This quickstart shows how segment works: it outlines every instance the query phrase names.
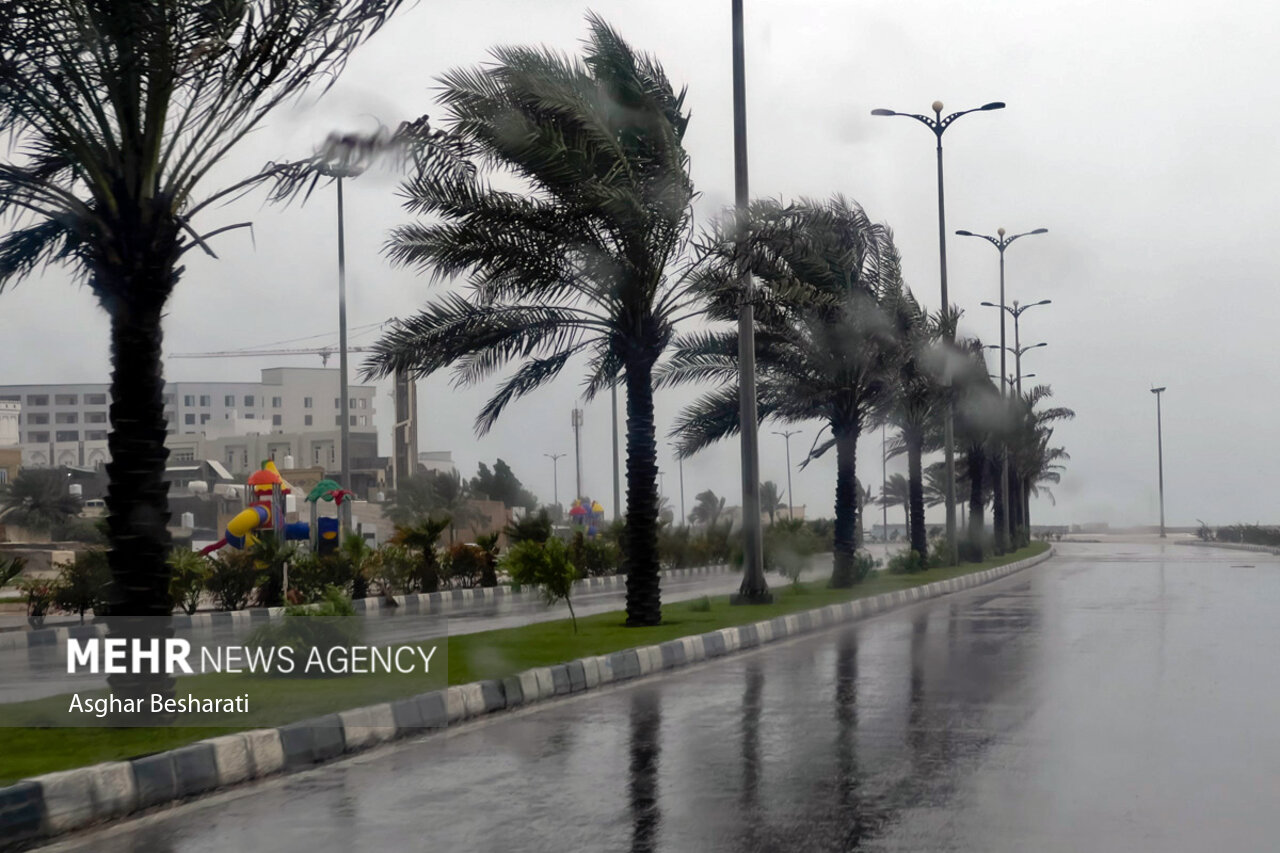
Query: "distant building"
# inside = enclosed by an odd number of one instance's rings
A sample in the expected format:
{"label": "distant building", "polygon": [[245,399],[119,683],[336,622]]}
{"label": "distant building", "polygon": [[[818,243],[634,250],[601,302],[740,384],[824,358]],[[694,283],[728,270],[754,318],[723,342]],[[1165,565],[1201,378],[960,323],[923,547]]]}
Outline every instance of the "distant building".
{"label": "distant building", "polygon": [[452,473],[456,470],[451,451],[424,451],[417,454],[418,466],[426,471]]}
{"label": "distant building", "polygon": [[19,425],[21,408],[21,403],[13,401],[0,401],[0,485],[11,481],[16,477],[21,464],[20,433]]}
{"label": "distant building", "polygon": [[[351,489],[383,481],[385,466],[378,458],[373,385],[350,385],[345,407],[340,397],[340,374],[335,368],[264,368],[259,382],[170,382],[164,388],[164,416],[168,425],[166,444],[172,452],[171,461],[217,460],[235,474],[255,470],[262,460],[292,454],[300,465],[322,465],[339,476],[341,418],[349,418],[352,468]],[[74,466],[96,468],[111,460],[107,445],[110,398],[109,384],[0,385],[0,405],[21,404],[17,443],[21,448],[24,467]]]}

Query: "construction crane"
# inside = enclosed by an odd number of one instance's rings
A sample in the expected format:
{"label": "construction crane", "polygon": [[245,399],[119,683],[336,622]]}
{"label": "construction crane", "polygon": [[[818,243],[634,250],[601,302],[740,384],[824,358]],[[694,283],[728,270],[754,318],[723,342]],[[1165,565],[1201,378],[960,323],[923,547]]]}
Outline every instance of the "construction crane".
{"label": "construction crane", "polygon": [[[319,355],[322,360],[322,365],[326,366],[329,358],[338,353],[338,349],[334,347],[321,347],[319,348],[294,348],[222,351],[191,353],[175,353],[170,355],[171,358],[211,358],[234,357],[289,356],[298,355]],[[346,350],[350,353],[374,352],[374,347],[348,346]]]}

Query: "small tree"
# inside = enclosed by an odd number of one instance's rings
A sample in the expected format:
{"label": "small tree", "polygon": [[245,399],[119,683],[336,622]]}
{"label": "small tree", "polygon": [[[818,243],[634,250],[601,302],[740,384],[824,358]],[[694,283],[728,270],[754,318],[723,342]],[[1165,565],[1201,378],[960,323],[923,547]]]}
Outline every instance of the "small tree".
{"label": "small tree", "polygon": [[520,542],[511,547],[503,559],[503,565],[516,583],[539,587],[547,606],[551,606],[563,599],[569,608],[574,630],[577,634],[576,618],[571,599],[573,582],[577,579],[577,570],[571,561],[566,546],[559,540],[553,538],[544,543],[529,541]]}
{"label": "small tree", "polygon": [[174,603],[188,615],[195,613],[211,572],[208,560],[198,553],[188,549],[178,548],[171,551],[168,562],[171,570],[170,593]]}
{"label": "small tree", "polygon": [[500,533],[495,532],[476,537],[476,543],[483,552],[484,564],[481,574],[480,586],[485,587],[496,587],[498,582],[496,569],[498,562]]}
{"label": "small tree", "polygon": [[26,563],[25,558],[15,556],[11,558],[0,558],[0,588],[2,588],[21,574],[25,567]]}
{"label": "small tree", "polygon": [[84,616],[87,611],[97,608],[102,603],[106,586],[110,581],[110,572],[105,549],[92,549],[81,554],[72,562],[63,564],[54,586],[54,604],[61,610],[78,614],[80,623],[84,625]]}

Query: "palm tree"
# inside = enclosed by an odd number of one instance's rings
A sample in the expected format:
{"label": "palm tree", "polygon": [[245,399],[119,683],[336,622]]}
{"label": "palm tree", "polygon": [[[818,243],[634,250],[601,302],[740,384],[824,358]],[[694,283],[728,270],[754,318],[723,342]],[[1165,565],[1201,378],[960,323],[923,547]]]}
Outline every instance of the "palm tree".
{"label": "palm tree", "polygon": [[[94,293],[110,320],[111,384],[110,483],[107,498],[112,583],[109,606],[113,634],[155,633],[132,617],[169,617],[169,539],[161,340],[164,309],[182,274],[182,256],[196,246],[211,256],[210,238],[244,223],[200,233],[195,224],[206,210],[292,171],[289,165],[271,165],[245,178],[208,190],[211,171],[278,105],[299,95],[314,79],[331,85],[353,49],[380,29],[402,0],[265,0],[156,2],[152,0],[43,0],[7,5],[0,24],[0,127],[10,140],[0,164],[0,215],[16,217],[15,226],[0,239],[0,289],[52,264],[66,266]],[[172,688],[172,680],[113,674],[110,679],[115,694],[130,698]]]}
{"label": "palm tree", "polygon": [[[674,273],[690,236],[693,191],[683,139],[688,123],[683,91],[676,92],[655,58],[635,52],[604,20],[589,14],[585,55],[578,60],[540,48],[495,48],[491,64],[445,74],[441,99],[455,146],[453,156],[470,168],[429,169],[405,185],[408,210],[439,219],[396,229],[388,249],[395,261],[429,271],[437,278],[468,277],[470,294],[445,296],[398,325],[377,344],[366,374],[384,377],[402,368],[419,378],[453,366],[457,383],[467,385],[483,381],[509,365],[520,364],[477,415],[476,432],[485,434],[509,404],[554,379],[575,356],[588,358],[587,399],[622,382],[627,406],[627,518],[624,553],[627,576],[627,625],[657,625],[661,620],[657,542],[658,506],[652,372],[681,320],[698,312],[685,277]],[[490,177],[506,187],[517,181],[524,191],[497,188]]]}
{"label": "palm tree", "polygon": [[[1051,423],[1074,418],[1074,410],[1064,407],[1037,408],[1052,395],[1051,387],[1039,384],[1015,399],[1016,425],[1010,438],[1011,472],[1011,501],[1019,532],[1018,544],[1026,545],[1030,536],[1029,502],[1031,494],[1045,489],[1047,484],[1060,480],[1061,462],[1070,458],[1064,449],[1049,446],[1053,431]],[[1019,499],[1012,500],[1015,493]]]}
{"label": "palm tree", "polygon": [[856,548],[861,549],[865,540],[865,508],[867,504],[872,503],[873,499],[870,486],[866,485],[855,479],[855,491],[857,499],[858,523],[856,534]]}
{"label": "palm tree", "polygon": [[[899,473],[892,474],[883,486],[881,495],[877,501],[881,506],[892,507],[900,505],[904,508],[905,529],[910,530],[910,508],[911,492],[909,483],[906,477]],[[885,534],[887,540],[888,533],[886,529]]]}
{"label": "palm tree", "polygon": [[59,469],[24,469],[0,494],[0,521],[38,532],[47,532],[59,527],[78,515],[81,509],[80,498],[68,493],[67,478]]}
{"label": "palm tree", "polygon": [[783,499],[778,486],[774,481],[765,481],[760,486],[760,499],[762,511],[769,516],[771,527],[774,523],[776,513],[787,507],[787,503]]}
{"label": "palm tree", "polygon": [[688,520],[694,524],[703,524],[709,529],[715,526],[724,510],[726,499],[716,495],[713,491],[708,489],[695,496],[695,506],[689,514]]}
{"label": "palm tree", "polygon": [[[724,223],[714,238],[706,272],[697,279],[709,297],[712,318],[725,321],[737,316],[743,265],[759,280],[756,341],[758,412],[760,419],[792,423],[822,418],[833,436],[812,448],[802,466],[835,448],[836,456],[835,523],[832,586],[848,587],[857,581],[853,566],[857,543],[856,444],[864,425],[883,397],[885,368],[891,326],[877,306],[886,282],[897,277],[898,256],[888,229],[872,223],[860,206],[837,195],[829,201],[804,201],[788,206],[773,200],[752,202],[742,222]],[[685,456],[738,431],[737,332],[729,330],[683,336],[660,381],[668,384],[707,379],[720,386],[681,412],[673,431]]]}

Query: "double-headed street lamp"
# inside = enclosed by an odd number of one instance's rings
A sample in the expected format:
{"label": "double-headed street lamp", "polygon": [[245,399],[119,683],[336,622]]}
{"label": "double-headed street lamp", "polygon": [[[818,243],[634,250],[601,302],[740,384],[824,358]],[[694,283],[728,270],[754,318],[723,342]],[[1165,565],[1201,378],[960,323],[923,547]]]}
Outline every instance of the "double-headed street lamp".
{"label": "double-headed street lamp", "polygon": [[801,430],[791,430],[789,431],[773,431],[773,434],[784,437],[786,445],[787,481],[788,511],[788,521],[794,520],[794,515],[792,485],[792,468],[790,459],[789,444],[790,436],[799,434]]}
{"label": "double-headed street lamp", "polygon": [[[1048,229],[1040,228],[1006,237],[1006,230],[1002,227],[997,230],[997,237],[963,230],[959,230],[955,233],[960,236],[981,237],[997,248],[999,255],[999,306],[1002,310],[1000,318],[1000,377],[1002,397],[1006,397],[1008,393],[1006,382],[1007,369],[1005,360],[1006,340],[1005,313],[1007,309],[1005,302],[1005,250],[1020,237],[1047,233]],[[997,531],[998,546],[1003,549],[1003,542],[1009,541],[1008,484],[1008,454],[1002,450],[1001,455],[1001,499],[1004,509],[1002,520],[1002,529]]]}
{"label": "double-headed street lamp", "polygon": [[1163,386],[1156,388],[1152,388],[1150,392],[1156,395],[1157,405],[1158,451],[1158,465],[1160,512],[1160,538],[1166,538],[1164,507],[1163,476],[1162,425],[1161,395],[1167,388]]}
{"label": "double-headed street lamp", "polygon": [[543,453],[544,456],[552,460],[553,464],[553,499],[556,506],[559,507],[558,492],[558,459],[566,455],[565,453],[552,454],[550,453]]}
{"label": "double-headed street lamp", "polygon": [[[1001,308],[1013,317],[1015,326],[1015,345],[1014,350],[1020,358],[1019,350],[1024,351],[1035,347],[1020,348],[1020,334],[1019,321],[1022,314],[1027,310],[1033,307],[1053,304],[1051,300],[1046,299],[1020,306],[1017,300],[1013,300],[1011,307],[999,305],[989,302],[982,302],[981,306]],[[1021,395],[1021,380],[1020,360],[1014,364],[1019,377],[1016,389],[1017,393]],[[1042,343],[1035,346],[1043,346],[1047,345]]]}
{"label": "double-headed street lamp", "polygon": [[676,457],[678,461],[679,469],[680,501],[680,508],[681,512],[680,521],[680,526],[683,527],[686,522],[685,507],[685,498],[683,474],[683,457],[679,455],[679,444],[676,442],[668,442],[668,445],[677,449]]}
{"label": "double-headed street lamp", "polygon": [[[1015,357],[1015,373],[1010,375],[1013,383],[1016,384],[1016,391],[1019,396],[1021,395],[1021,379],[1027,377],[1034,376],[1034,374],[1021,374],[1020,361],[1023,354],[1034,349],[1049,346],[1044,342],[1034,344],[1025,346],[1015,345],[1014,347],[1002,348],[1014,353]],[[1001,348],[996,345],[987,345],[987,349],[992,349]]]}
{"label": "double-headed street lamp", "polygon": [[[947,282],[946,244],[942,137],[944,133],[959,117],[973,112],[998,110],[1005,107],[1004,102],[991,102],[980,107],[961,111],[942,117],[943,103],[936,100],[931,106],[934,113],[934,117],[899,112],[887,109],[876,109],[871,112],[872,116],[900,116],[912,118],[922,123],[932,131],[936,139],[941,300],[941,309],[945,311],[949,309]],[[958,554],[956,532],[954,443],[952,406],[948,405],[944,420],[944,447],[946,470],[946,527],[950,562],[955,563]]]}

